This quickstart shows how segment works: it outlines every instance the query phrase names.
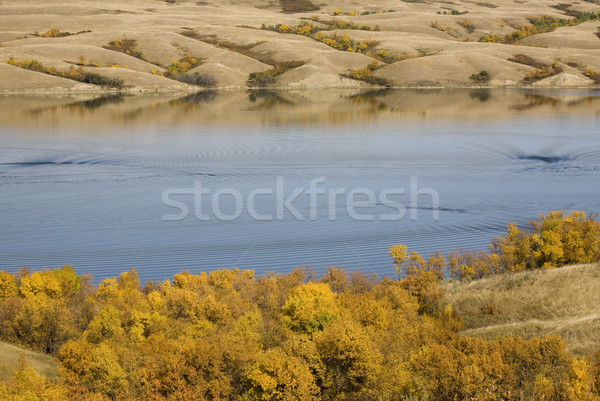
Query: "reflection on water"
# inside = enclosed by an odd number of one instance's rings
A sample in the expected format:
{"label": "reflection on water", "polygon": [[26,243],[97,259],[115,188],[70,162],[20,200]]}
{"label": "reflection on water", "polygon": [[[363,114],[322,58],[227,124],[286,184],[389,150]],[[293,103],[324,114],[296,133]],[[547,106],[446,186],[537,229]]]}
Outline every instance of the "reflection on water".
{"label": "reflection on water", "polygon": [[229,125],[248,125],[314,123],[322,124],[376,121],[383,116],[390,119],[506,119],[529,114],[600,115],[600,91],[537,91],[477,89],[473,90],[441,90],[373,90],[361,91],[353,90],[289,91],[285,92],[265,91],[232,92],[222,91],[204,91],[185,96],[170,95],[142,96],[127,96],[113,95],[89,99],[32,97],[0,97],[0,117],[5,125],[19,125],[102,124],[120,123],[157,124],[222,124],[220,116],[227,113]]}
{"label": "reflection on water", "polygon": [[[344,91],[248,92],[208,91],[186,96],[108,96],[97,98],[0,97],[0,269],[53,267],[68,263],[99,278],[137,267],[143,279],[162,279],[186,268],[193,271],[237,266],[258,271],[285,271],[307,264],[318,271],[331,264],[391,276],[394,270],[386,250],[393,243],[403,243],[425,255],[437,249],[445,252],[454,248],[483,249],[511,220],[523,224],[540,213],[558,209],[600,210],[600,94],[596,92],[550,92],[477,90],[455,91]],[[344,196],[332,200],[322,195],[314,208],[308,196],[299,196],[293,204],[304,221],[285,211],[283,218],[260,222],[245,211],[234,221],[196,219],[194,199],[185,194],[176,199],[189,207],[190,215],[181,221],[163,221],[163,215],[175,212],[162,201],[164,191],[193,187],[198,184],[212,192],[202,203],[207,209],[216,191],[236,190],[245,201],[255,189],[269,189],[286,197],[297,188],[308,189],[315,178],[323,178],[320,188],[326,192],[365,188],[377,195],[372,221],[358,221],[347,212]],[[399,221],[380,221],[391,210],[379,195],[390,188],[406,190],[394,200],[406,208],[406,217]],[[439,220],[434,219],[434,199],[419,195],[417,205],[409,203],[413,178],[420,189],[432,188],[440,195]],[[257,196],[256,213],[277,215],[277,196]],[[219,206],[225,214],[236,209],[231,197],[224,196]]]}

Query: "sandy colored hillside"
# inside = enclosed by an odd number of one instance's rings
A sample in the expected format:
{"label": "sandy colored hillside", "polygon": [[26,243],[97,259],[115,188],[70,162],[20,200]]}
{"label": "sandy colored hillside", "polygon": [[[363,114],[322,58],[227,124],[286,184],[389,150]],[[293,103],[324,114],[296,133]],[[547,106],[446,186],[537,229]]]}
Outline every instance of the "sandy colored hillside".
{"label": "sandy colored hillside", "polygon": [[[491,34],[504,35],[516,32],[516,27],[530,25],[529,18],[548,16],[572,19],[576,12],[600,12],[600,5],[585,1],[576,1],[563,10],[555,8],[558,2],[546,0],[499,0],[491,2],[414,0],[367,3],[350,0],[318,2],[319,10],[284,13],[282,5],[311,9],[309,0],[251,0],[240,2],[233,0],[148,0],[114,1],[78,0],[74,2],[30,0],[3,0],[0,5],[0,92],[47,92],[74,93],[116,91],[107,87],[60,77],[60,73],[77,67],[79,57],[85,58],[83,69],[110,78],[120,78],[127,92],[178,91],[193,91],[199,88],[170,78],[168,68],[174,59],[181,63],[187,53],[197,61],[185,73],[214,77],[218,88],[238,89],[247,87],[249,74],[266,71],[279,64],[298,62],[293,67],[275,77],[269,84],[274,87],[301,89],[334,87],[343,88],[361,88],[377,83],[400,87],[452,87],[475,86],[506,87],[590,87],[600,83],[600,20],[596,19],[526,37],[518,45],[479,42],[482,36]],[[360,53],[336,49],[311,36],[265,30],[260,27],[281,24],[294,27],[311,18],[325,37],[346,35],[356,43],[369,44]],[[17,62],[37,59],[46,69],[55,68],[54,75],[20,68],[5,62],[11,57]],[[378,58],[378,68],[371,73],[377,79],[363,81],[341,76],[364,68]],[[553,75],[525,83],[526,75],[555,62]],[[117,39],[131,43],[129,54],[104,47]],[[534,66],[508,61],[518,55],[526,55],[540,65]],[[330,23],[344,21],[365,29],[336,29]],[[474,81],[470,76],[486,70],[488,77],[483,81]],[[59,37],[43,37],[44,33],[54,28]],[[598,75],[590,75],[590,70],[598,71]],[[333,16],[337,8],[341,15]]]}
{"label": "sandy colored hillside", "polygon": [[443,284],[448,300],[463,318],[465,326],[464,334],[489,339],[496,339],[506,335],[518,335],[528,338],[553,334],[559,335],[566,339],[569,351],[578,355],[589,355],[597,351],[600,337],[600,264],[571,266],[548,270],[542,270],[502,275],[470,282],[454,282]]}
{"label": "sandy colored hillside", "polygon": [[55,379],[58,375],[58,368],[57,363],[53,357],[49,355],[37,352],[4,342],[0,342],[0,381],[9,381],[13,374],[15,369],[19,366],[19,358],[24,357],[26,362],[39,374],[50,379]]}

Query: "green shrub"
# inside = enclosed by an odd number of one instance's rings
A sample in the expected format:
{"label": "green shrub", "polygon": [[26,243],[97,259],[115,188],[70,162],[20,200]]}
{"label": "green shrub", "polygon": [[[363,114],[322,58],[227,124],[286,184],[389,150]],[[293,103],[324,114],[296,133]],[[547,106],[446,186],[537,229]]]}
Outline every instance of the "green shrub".
{"label": "green shrub", "polygon": [[315,11],[320,9],[320,7],[314,4],[309,0],[280,0],[281,6],[283,11],[287,13],[295,13],[300,12]]}
{"label": "green shrub", "polygon": [[490,75],[487,71],[483,70],[476,74],[471,74],[470,79],[476,83],[483,84],[488,83],[491,79]]}
{"label": "green shrub", "polygon": [[176,74],[170,77],[170,78],[192,85],[203,87],[214,87],[216,84],[216,79],[210,74],[202,74],[198,72],[194,72],[193,74]]}
{"label": "green shrub", "polygon": [[78,80],[81,82],[88,83],[95,85],[107,86],[112,88],[121,89],[123,86],[123,81],[118,78],[109,78],[96,73],[83,72]]}

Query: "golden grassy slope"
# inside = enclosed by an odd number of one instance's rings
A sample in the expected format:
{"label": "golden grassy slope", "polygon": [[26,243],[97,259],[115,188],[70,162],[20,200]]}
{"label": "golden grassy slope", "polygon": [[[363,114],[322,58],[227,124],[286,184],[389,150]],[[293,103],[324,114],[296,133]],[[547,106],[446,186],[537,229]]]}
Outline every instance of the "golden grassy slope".
{"label": "golden grassy slope", "polygon": [[30,350],[6,343],[0,341],[0,380],[4,381],[9,379],[17,365],[19,359],[22,354],[24,355],[27,362],[35,369],[37,373],[50,379],[54,379],[58,377],[57,368],[57,364],[53,357],[42,353],[35,352]]}
{"label": "golden grassy slope", "polygon": [[[98,92],[101,88],[4,64],[7,58],[40,60],[47,66],[63,70],[68,68],[81,56],[104,65],[115,64],[125,68],[88,68],[104,75],[123,79],[131,92],[148,91],[187,91],[195,88],[159,76],[174,59],[179,59],[188,51],[203,62],[193,70],[214,75],[220,88],[244,88],[249,74],[272,68],[265,60],[278,62],[303,60],[305,65],[279,76],[277,85],[284,88],[362,87],[367,83],[340,77],[351,69],[365,68],[373,59],[362,54],[339,51],[308,37],[260,30],[260,26],[282,23],[297,26],[305,17],[318,16],[323,20],[331,20],[334,9],[359,12],[376,10],[377,14],[335,17],[361,25],[379,26],[383,31],[337,30],[353,39],[372,39],[378,42],[373,52],[383,50],[397,56],[429,55],[391,63],[375,72],[397,86],[472,86],[471,75],[485,69],[492,75],[488,86],[522,86],[525,74],[536,70],[532,67],[507,61],[514,55],[524,53],[544,63],[558,62],[563,72],[557,76],[538,81],[535,86],[586,87],[595,83],[583,75],[588,68],[600,70],[600,38],[596,35],[598,20],[526,38],[520,46],[476,42],[483,35],[492,33],[502,35],[515,31],[511,26],[529,24],[527,18],[545,15],[568,18],[563,12],[552,7],[558,2],[550,0],[475,2],[463,0],[452,2],[427,0],[383,1],[376,4],[347,0],[319,2],[321,10],[289,14],[282,11],[280,2],[267,0],[249,0],[241,3],[233,0],[178,0],[174,3],[157,0],[106,1],[79,0],[75,3],[58,0],[50,4],[41,0],[5,0],[0,6],[0,92]],[[134,39],[145,60],[102,48],[112,41],[121,38]],[[190,28],[199,35],[212,35],[215,42],[254,47],[244,54],[180,34]],[[54,27],[62,32],[84,32],[72,36],[51,38],[33,36],[35,31],[45,32]],[[572,9],[578,11],[600,11],[600,6],[587,2],[573,3]],[[471,32],[459,24],[466,18],[475,26]],[[460,15],[441,15],[436,12],[448,12],[453,9],[468,13]]]}
{"label": "golden grassy slope", "polygon": [[[558,334],[566,339],[568,350],[576,355],[588,355],[600,349],[600,265],[577,265],[557,269],[532,271],[497,276],[472,282],[448,282],[443,285],[449,301],[460,314],[464,321],[465,327],[464,334],[489,339],[496,339],[506,334],[519,335],[527,338],[549,334]],[[487,306],[497,310],[492,314],[482,312]]]}

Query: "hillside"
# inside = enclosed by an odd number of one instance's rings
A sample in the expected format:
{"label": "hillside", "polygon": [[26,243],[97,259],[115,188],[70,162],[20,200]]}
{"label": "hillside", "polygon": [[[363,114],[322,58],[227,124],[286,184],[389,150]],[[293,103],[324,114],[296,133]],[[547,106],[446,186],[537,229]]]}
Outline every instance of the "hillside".
{"label": "hillside", "polygon": [[588,355],[596,351],[600,342],[600,265],[577,265],[556,269],[531,271],[508,275],[504,275],[468,282],[451,282],[443,285],[448,300],[464,320],[464,335],[473,336],[493,340],[505,335],[518,335],[528,338],[553,334],[562,335],[567,341],[567,349],[577,355]]}
{"label": "hillside", "polygon": [[359,1],[341,0],[314,4],[307,0],[249,0],[240,5],[237,1],[153,0],[52,2],[6,0],[0,6],[0,93],[38,92],[47,93],[97,92],[121,90],[132,92],[198,90],[195,85],[234,89],[247,88],[249,75],[254,74],[254,85],[296,89],[334,87],[356,88],[380,84],[401,87],[453,87],[476,86],[505,87],[590,87],[600,83],[600,68],[599,5],[592,2],[562,3],[546,0],[541,1],[453,2],[425,0],[385,1],[367,5]]}
{"label": "hillside", "polygon": [[24,355],[28,364],[34,368],[36,372],[42,376],[52,379],[57,378],[57,364],[53,357],[46,354],[35,352],[30,350],[6,343],[0,341],[0,381],[5,381],[9,379],[17,366],[20,356]]}

